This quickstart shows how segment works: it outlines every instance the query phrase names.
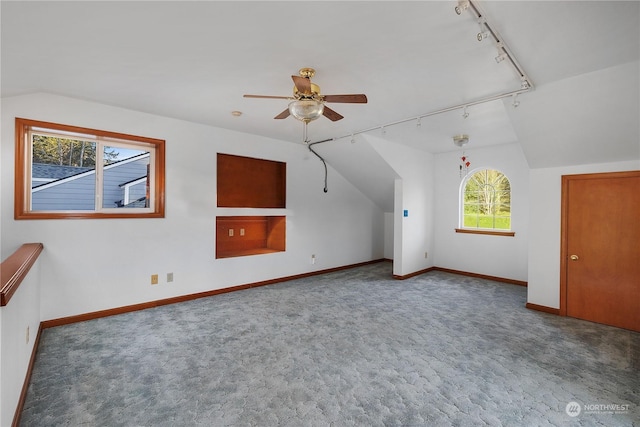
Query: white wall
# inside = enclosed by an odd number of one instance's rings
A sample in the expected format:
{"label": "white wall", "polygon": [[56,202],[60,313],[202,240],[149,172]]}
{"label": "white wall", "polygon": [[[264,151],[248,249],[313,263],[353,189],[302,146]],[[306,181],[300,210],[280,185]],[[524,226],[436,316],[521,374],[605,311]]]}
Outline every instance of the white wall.
{"label": "white wall", "polygon": [[[2,253],[9,254],[24,242],[42,242],[46,248],[40,257],[42,276],[48,279],[42,290],[41,320],[46,320],[308,272],[382,258],[384,254],[384,215],[373,203],[332,169],[332,187],[326,195],[319,184],[324,174],[322,164],[307,153],[304,146],[226,130],[48,94],[35,94],[2,99],[1,170],[2,178]],[[13,220],[14,120],[15,116],[156,138],[166,139],[166,219],[59,220]],[[216,156],[218,152],[249,156],[287,162],[287,209],[219,209],[216,205]],[[228,214],[287,215],[287,252],[238,258],[215,259],[215,216]],[[150,286],[150,274],[160,274],[160,284]],[[166,283],[167,272],[174,272],[174,283]],[[311,266],[310,255],[316,254],[316,264]]]}
{"label": "white wall", "polygon": [[515,237],[456,233],[455,228],[459,227],[459,209],[461,177],[459,167],[463,150],[435,155],[435,205],[436,219],[434,264],[439,267],[527,282],[527,257],[529,214],[529,172],[527,163],[519,144],[506,144],[485,148],[464,150],[471,163],[468,174],[475,170],[488,168],[500,170],[510,179],[512,193],[512,229],[515,233]]}
{"label": "white wall", "polygon": [[[27,371],[30,358],[34,348],[40,322],[40,291],[41,287],[40,264],[39,259],[34,264],[6,306],[0,308],[0,377],[0,426],[11,426]],[[29,331],[27,340],[27,327]]]}
{"label": "white wall", "polygon": [[[395,184],[394,221],[394,258],[393,275],[404,276],[433,266],[432,257],[425,259],[425,252],[432,253],[434,246],[434,180],[433,155],[429,153],[379,138],[367,135],[366,138],[388,163],[400,177]],[[404,209],[408,211],[408,217],[403,216]]]}
{"label": "white wall", "polygon": [[393,260],[394,256],[394,212],[384,212],[384,234],[385,238],[384,249],[384,258],[389,260]]}
{"label": "white wall", "polygon": [[[2,319],[2,315],[0,314],[0,384],[4,384],[4,381],[2,373],[2,360],[3,362],[2,353],[3,349],[2,340],[2,326],[3,324]],[[0,385],[0,425],[4,425],[4,415],[6,411],[2,408],[4,400],[3,397],[2,387]],[[0,244],[0,261],[1,263],[4,259],[2,248]],[[2,239],[2,222],[0,219],[0,243]],[[2,173],[0,173],[0,190],[2,187]],[[2,197],[0,197],[0,214],[2,211]],[[1,154],[1,149],[0,152],[0,162],[2,157]],[[1,105],[0,103],[0,116],[1,114]],[[2,309],[0,307],[0,313]]]}
{"label": "white wall", "polygon": [[538,169],[531,169],[530,174],[530,235],[528,260],[529,268],[528,303],[559,309],[560,305],[560,252],[561,220],[561,179],[562,175],[636,170],[640,169],[640,161],[631,161]]}

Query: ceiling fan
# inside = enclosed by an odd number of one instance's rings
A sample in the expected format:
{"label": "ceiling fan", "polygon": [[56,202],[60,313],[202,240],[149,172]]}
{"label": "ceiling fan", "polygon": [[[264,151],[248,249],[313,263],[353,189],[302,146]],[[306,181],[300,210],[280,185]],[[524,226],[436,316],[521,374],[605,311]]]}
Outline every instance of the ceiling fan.
{"label": "ceiling fan", "polygon": [[299,76],[291,75],[292,79],[294,83],[293,96],[244,95],[245,98],[287,99],[291,101],[288,108],[273,118],[278,119],[284,119],[291,115],[306,124],[318,118],[322,115],[333,121],[341,120],[344,117],[324,104],[327,103],[367,103],[367,95],[361,94],[321,95],[319,86],[311,82],[311,78],[316,74],[314,68],[303,68],[299,70]]}

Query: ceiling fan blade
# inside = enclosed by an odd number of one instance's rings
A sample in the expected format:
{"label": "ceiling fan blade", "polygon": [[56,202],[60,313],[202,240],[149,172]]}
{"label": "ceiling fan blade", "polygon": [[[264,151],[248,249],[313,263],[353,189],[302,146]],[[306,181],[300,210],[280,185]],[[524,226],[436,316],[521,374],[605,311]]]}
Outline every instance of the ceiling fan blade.
{"label": "ceiling fan blade", "polygon": [[285,110],[273,118],[276,119],[283,119],[287,118],[290,114],[289,109],[287,109]]}
{"label": "ceiling fan blade", "polygon": [[335,111],[329,108],[325,105],[323,111],[323,115],[332,121],[336,121],[340,120],[344,117]]}
{"label": "ceiling fan blade", "polygon": [[367,98],[365,94],[343,94],[339,95],[325,95],[322,97],[325,102],[348,103],[367,103]]}
{"label": "ceiling fan blade", "polygon": [[252,95],[246,94],[242,96],[246,98],[253,98],[272,99],[293,99],[295,98],[284,96],[276,96],[256,95]]}
{"label": "ceiling fan blade", "polygon": [[303,77],[297,76],[293,76],[294,75],[291,76],[298,91],[299,92],[305,95],[311,95],[311,84],[310,79]]}

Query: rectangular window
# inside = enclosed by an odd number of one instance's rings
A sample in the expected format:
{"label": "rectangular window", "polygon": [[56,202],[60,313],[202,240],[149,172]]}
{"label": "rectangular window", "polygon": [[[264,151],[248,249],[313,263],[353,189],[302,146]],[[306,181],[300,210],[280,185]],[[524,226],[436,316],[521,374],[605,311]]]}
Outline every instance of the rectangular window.
{"label": "rectangular window", "polygon": [[93,218],[131,218],[138,217],[153,218],[164,217],[164,171],[165,141],[156,139],[31,120],[16,118],[15,219]]}

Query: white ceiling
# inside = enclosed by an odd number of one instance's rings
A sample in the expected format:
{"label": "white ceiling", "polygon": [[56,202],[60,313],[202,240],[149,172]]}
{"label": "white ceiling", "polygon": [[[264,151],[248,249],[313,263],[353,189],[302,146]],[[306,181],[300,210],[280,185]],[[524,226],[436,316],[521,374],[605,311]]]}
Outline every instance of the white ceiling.
{"label": "white ceiling", "polygon": [[[293,142],[302,143],[302,123],[290,117],[284,120],[272,119],[287,107],[287,100],[243,98],[243,94],[290,96],[293,86],[290,76],[304,66],[317,69],[313,81],[321,87],[323,94],[366,93],[368,104],[328,104],[346,118],[334,123],[323,117],[309,125],[309,140],[315,141],[342,136],[457,105],[520,89],[520,77],[507,61],[496,63],[497,48],[491,40],[477,41],[479,27],[472,13],[455,14],[456,0],[442,1],[316,1],[76,2],[1,2],[1,88],[3,97],[38,92],[48,92]],[[434,153],[455,150],[451,137],[461,132],[470,134],[470,148],[520,141],[531,168],[640,158],[639,100],[640,1],[480,1],[474,2],[501,35],[536,88],[519,96],[520,107],[513,109],[510,98],[468,107],[469,117],[464,120],[461,109],[425,118],[418,129],[415,121],[387,128],[386,138]],[[231,116],[233,109],[244,112],[240,118]],[[357,156],[352,147],[341,154]]]}

